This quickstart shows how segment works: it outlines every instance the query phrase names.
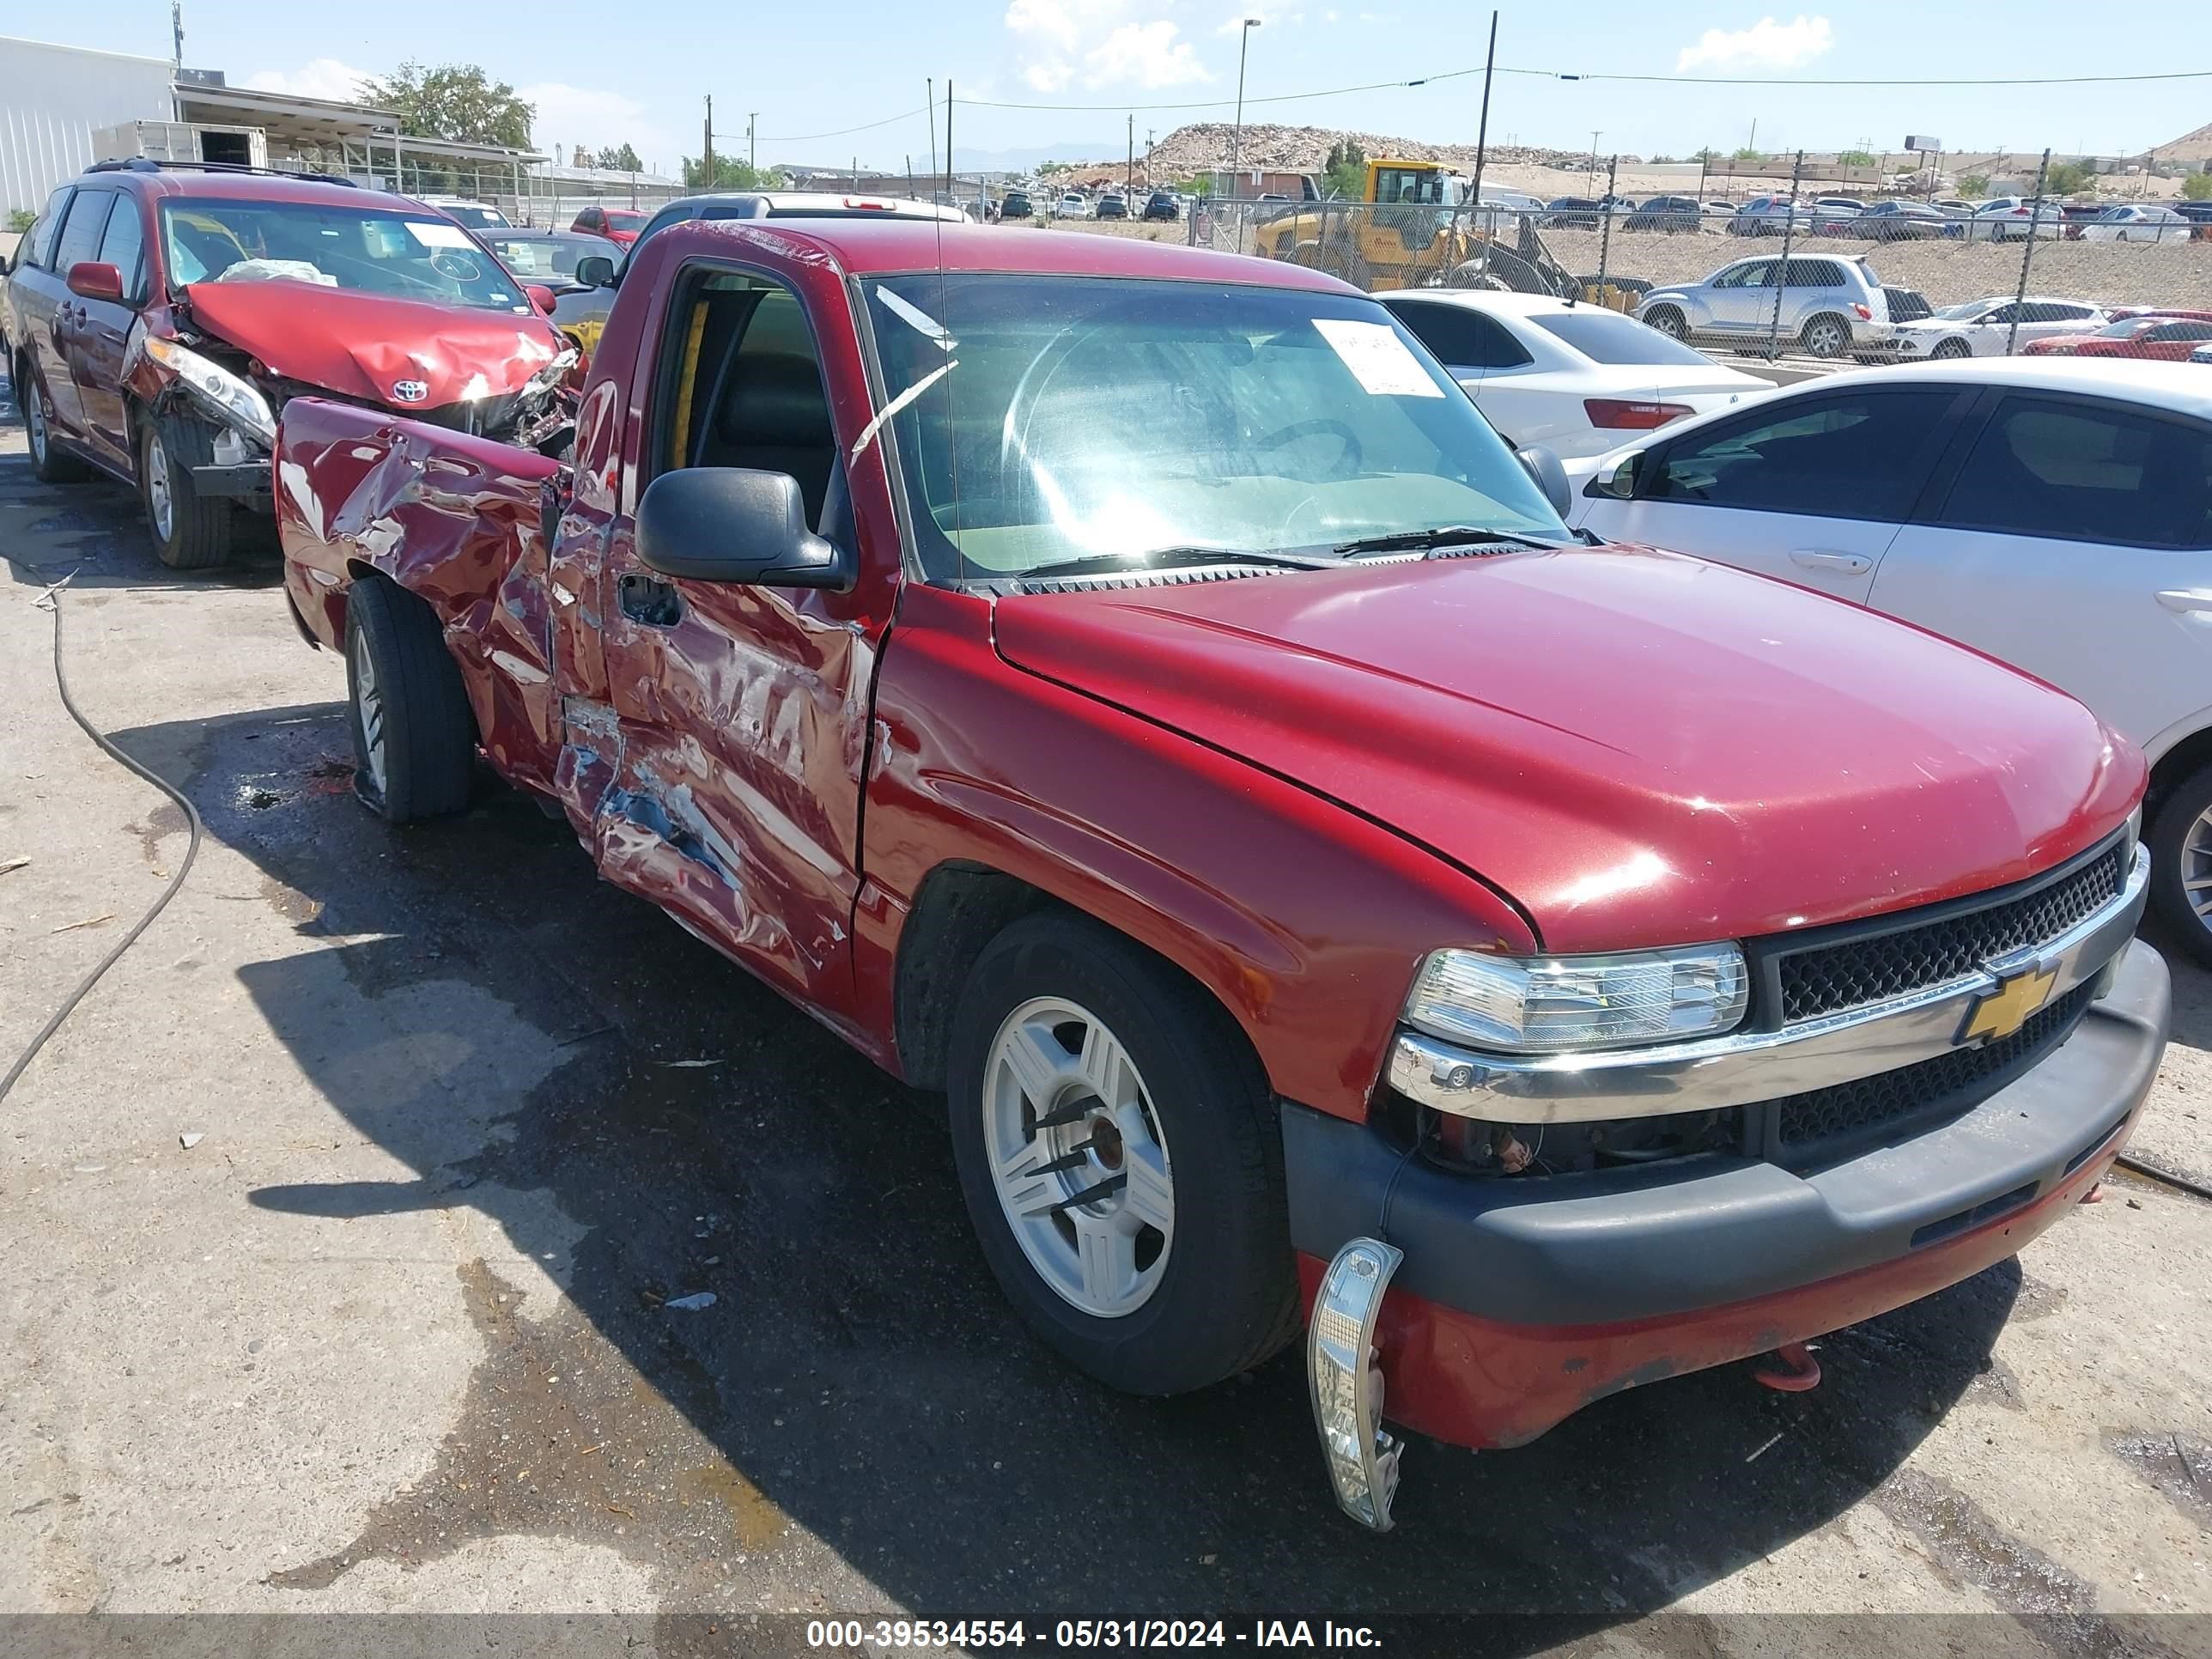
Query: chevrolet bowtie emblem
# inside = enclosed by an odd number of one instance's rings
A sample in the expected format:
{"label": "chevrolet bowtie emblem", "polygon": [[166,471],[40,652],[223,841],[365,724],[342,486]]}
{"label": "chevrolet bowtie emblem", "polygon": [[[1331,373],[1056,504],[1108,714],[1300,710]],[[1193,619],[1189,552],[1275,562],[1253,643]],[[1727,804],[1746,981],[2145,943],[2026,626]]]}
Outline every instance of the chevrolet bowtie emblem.
{"label": "chevrolet bowtie emblem", "polygon": [[2039,972],[2027,970],[2000,981],[1996,988],[1977,1000],[1969,1012],[1956,1040],[1961,1043],[2008,1037],[2018,1030],[2027,1019],[2045,1005],[2055,983],[2058,971],[2054,968]]}

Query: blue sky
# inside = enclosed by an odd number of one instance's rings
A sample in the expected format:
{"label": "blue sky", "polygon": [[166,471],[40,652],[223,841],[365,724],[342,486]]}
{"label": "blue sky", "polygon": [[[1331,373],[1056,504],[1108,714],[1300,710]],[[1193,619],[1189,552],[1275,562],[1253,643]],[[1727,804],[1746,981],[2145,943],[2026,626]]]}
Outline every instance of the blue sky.
{"label": "blue sky", "polygon": [[[960,149],[1119,152],[1130,106],[1213,101],[1217,109],[1137,111],[1137,141],[1192,119],[1229,119],[1237,85],[1238,17],[1263,17],[1251,38],[1246,120],[1325,125],[1446,142],[1474,139],[1480,77],[1289,102],[1260,101],[1281,94],[1480,67],[1488,12],[1435,0],[1270,0],[1239,11],[1231,0],[849,0],[842,5],[740,9],[705,0],[526,0],[521,6],[459,7],[447,0],[382,0],[360,8],[241,0],[185,0],[187,64],[224,70],[234,82],[343,97],[357,71],[382,72],[406,56],[481,64],[538,105],[539,146],[634,143],[650,165],[698,152],[702,94],[714,94],[719,143],[735,149],[749,110],[760,111],[761,160],[926,167],[930,144],[923,79],[957,82]],[[1756,120],[1759,148],[1898,147],[1907,131],[1935,134],[1952,148],[2134,151],[2212,122],[2212,78],[2153,83],[1967,88],[1824,88],[1694,84],[1676,76],[2019,76],[2212,69],[2212,46],[2194,61],[2202,9],[2162,0],[2130,10],[2128,40],[2166,44],[2157,52],[2128,48],[2075,5],[2020,0],[2003,11],[1869,1],[1802,12],[1705,0],[1679,11],[1644,3],[1508,8],[1500,16],[1499,64],[1549,71],[1661,76],[1659,82],[1565,82],[1539,75],[1501,75],[1492,100],[1492,137],[1572,148],[1651,153],[1744,144]],[[18,21],[43,40],[159,56],[168,53],[168,0],[95,0]],[[1040,109],[991,108],[969,99],[1049,106]],[[832,137],[836,130],[902,117],[872,130]]]}

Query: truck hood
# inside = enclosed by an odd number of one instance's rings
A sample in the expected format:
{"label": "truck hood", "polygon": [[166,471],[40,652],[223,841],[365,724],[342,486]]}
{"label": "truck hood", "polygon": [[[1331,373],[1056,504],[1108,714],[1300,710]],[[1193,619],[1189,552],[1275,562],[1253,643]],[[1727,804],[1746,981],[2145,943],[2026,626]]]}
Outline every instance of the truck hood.
{"label": "truck hood", "polygon": [[2141,757],[2067,695],[1960,647],[1873,612],[1732,568],[1648,549],[1578,549],[1001,599],[994,626],[1005,660],[1283,775],[1423,843],[1517,902],[1552,951],[1622,949],[1780,933],[1972,892],[2039,872],[2117,828],[2142,789]]}
{"label": "truck hood", "polygon": [[[429,410],[465,400],[497,397],[518,391],[556,356],[560,344],[551,326],[537,315],[424,303],[292,281],[192,283],[185,290],[195,326],[258,358],[276,375],[401,410]],[[406,398],[392,389],[400,382],[421,383],[424,395]]]}

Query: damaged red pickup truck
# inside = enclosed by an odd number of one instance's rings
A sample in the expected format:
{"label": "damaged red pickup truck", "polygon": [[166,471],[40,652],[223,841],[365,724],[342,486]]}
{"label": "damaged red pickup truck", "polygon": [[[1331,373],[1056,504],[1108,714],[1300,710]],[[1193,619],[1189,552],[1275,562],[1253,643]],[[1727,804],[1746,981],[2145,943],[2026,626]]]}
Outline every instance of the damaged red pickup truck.
{"label": "damaged red pickup truck", "polygon": [[309,635],[346,653],[362,799],[396,822],[461,807],[476,754],[562,811],[602,868],[910,1082],[944,1091],[963,1193],[992,1270],[1037,1334],[1098,1379],[1147,1395],[1202,1388],[1259,1363],[1309,1322],[1305,1364],[1338,1500],[1368,1526],[1388,1526],[1400,1446],[1380,1419],[1474,1447],[1513,1446],[1614,1390],[1785,1346],[1928,1294],[2010,1255],[2067,1212],[2127,1139],[2166,1042],[2166,969],[2132,934],[2144,901],[2140,757],[2069,697],[1967,651],[1861,609],[1695,559],[1577,541],[1526,467],[1386,310],[1319,272],[1139,242],[890,221],[678,225],[647,243],[618,295],[583,398],[573,464],[356,408],[293,401],[276,454],[289,599]]}

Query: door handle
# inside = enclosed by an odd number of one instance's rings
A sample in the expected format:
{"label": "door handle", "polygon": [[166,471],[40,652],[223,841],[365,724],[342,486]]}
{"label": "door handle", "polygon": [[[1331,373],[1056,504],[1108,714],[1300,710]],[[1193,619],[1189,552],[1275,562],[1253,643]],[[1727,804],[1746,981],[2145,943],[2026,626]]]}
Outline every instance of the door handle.
{"label": "door handle", "polygon": [[1808,569],[1855,574],[1863,574],[1871,568],[1874,561],[1868,556],[1823,550],[1802,549],[1791,550],[1789,556],[1793,563]]}
{"label": "door handle", "polygon": [[2156,596],[2160,603],[2169,610],[2177,613],[2200,612],[2212,612],[2212,591],[2200,589],[2162,590]]}

